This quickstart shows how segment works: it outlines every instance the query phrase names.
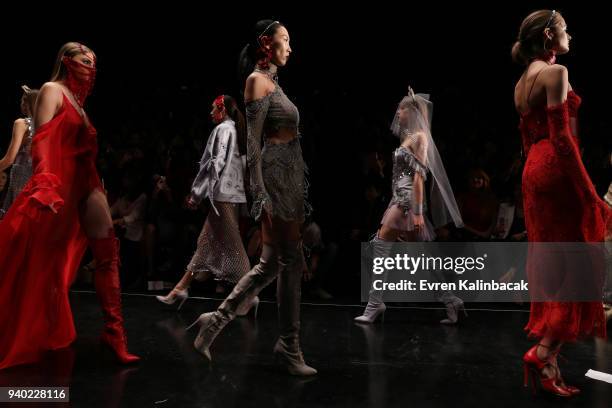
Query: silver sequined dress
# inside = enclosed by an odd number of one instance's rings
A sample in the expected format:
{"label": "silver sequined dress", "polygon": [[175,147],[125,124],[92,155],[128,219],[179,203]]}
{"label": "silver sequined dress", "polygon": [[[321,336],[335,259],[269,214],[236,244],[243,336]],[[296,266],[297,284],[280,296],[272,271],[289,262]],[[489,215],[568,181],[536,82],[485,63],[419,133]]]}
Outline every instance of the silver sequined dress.
{"label": "silver sequined dress", "polygon": [[14,163],[11,168],[9,183],[7,187],[7,193],[1,210],[0,211],[0,216],[3,216],[8,210],[17,196],[32,176],[32,165],[31,148],[32,138],[34,134],[34,129],[32,119],[28,117],[25,119],[27,130],[15,159]]}
{"label": "silver sequined dress", "polygon": [[[414,226],[412,218],[414,199],[414,176],[417,171],[422,177],[424,183],[427,178],[428,170],[416,157],[409,148],[401,146],[395,150],[393,157],[392,192],[392,198],[380,224],[401,231],[414,231]],[[418,238],[423,241],[432,241],[435,237],[434,229],[428,218],[424,217],[425,225]],[[423,213],[426,210],[424,201],[423,206]]]}

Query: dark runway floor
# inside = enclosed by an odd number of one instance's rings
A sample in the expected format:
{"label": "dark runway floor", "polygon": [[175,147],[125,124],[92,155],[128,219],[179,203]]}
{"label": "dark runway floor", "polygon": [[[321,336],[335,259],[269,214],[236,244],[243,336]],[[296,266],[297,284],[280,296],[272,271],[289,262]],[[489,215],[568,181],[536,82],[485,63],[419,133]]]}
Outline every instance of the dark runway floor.
{"label": "dark runway floor", "polygon": [[[525,311],[469,310],[469,316],[460,326],[448,327],[437,323],[443,316],[443,310],[399,307],[388,309],[384,325],[362,326],[353,323],[351,319],[362,311],[361,307],[346,305],[304,304],[302,308],[302,344],[306,361],[320,371],[316,378],[302,379],[287,376],[274,361],[272,348],[277,336],[276,305],[272,302],[261,302],[258,319],[240,318],[227,326],[212,347],[213,364],[208,366],[192,346],[196,332],[186,332],[184,328],[202,312],[212,310],[220,301],[205,299],[190,299],[180,313],[146,295],[125,295],[123,299],[130,349],[144,358],[139,365],[127,368],[114,364],[111,355],[101,350],[97,340],[102,324],[95,293],[72,293],[73,310],[79,337],[71,348],[51,353],[39,364],[0,371],[0,386],[70,386],[71,407],[428,407],[548,407],[557,406],[603,408],[612,406],[612,385],[584,377],[589,368],[612,373],[612,348],[610,342],[589,340],[565,347],[564,354],[570,361],[561,365],[566,381],[582,388],[583,394],[568,401],[548,396],[534,396],[522,386],[521,356],[532,343],[521,331],[529,316]],[[61,406],[38,403],[29,406]],[[26,404],[13,404],[23,408]]]}

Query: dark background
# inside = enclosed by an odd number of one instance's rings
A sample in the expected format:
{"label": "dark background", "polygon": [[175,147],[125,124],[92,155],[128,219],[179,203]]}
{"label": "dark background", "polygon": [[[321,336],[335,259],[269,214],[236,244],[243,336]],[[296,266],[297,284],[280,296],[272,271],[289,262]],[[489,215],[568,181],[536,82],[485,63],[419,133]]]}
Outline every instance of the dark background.
{"label": "dark background", "polygon": [[211,101],[221,92],[240,97],[236,69],[238,56],[255,22],[262,18],[279,19],[289,29],[293,54],[286,68],[280,70],[280,85],[300,109],[302,141],[305,158],[310,168],[311,199],[324,234],[340,239],[350,226],[349,214],[362,195],[361,180],[365,153],[372,150],[391,152],[397,141],[387,132],[397,104],[404,95],[409,84],[418,92],[430,93],[435,106],[433,133],[455,190],[462,189],[464,172],[471,167],[483,168],[495,181],[520,155],[519,119],[513,105],[513,89],[524,68],[513,63],[509,54],[524,16],[540,8],[557,8],[565,18],[572,38],[570,54],[557,60],[569,68],[571,85],[583,99],[580,122],[585,164],[602,194],[610,181],[609,154],[611,148],[609,67],[604,61],[609,36],[607,12],[576,2],[569,3],[534,1],[485,7],[465,3],[449,6],[442,3],[377,2],[364,6],[334,4],[334,11],[324,3],[288,2],[281,8],[265,1],[245,5],[223,1],[214,9],[203,3],[197,12],[190,3],[169,2],[161,6],[126,9],[124,4],[99,3],[87,9],[64,6],[13,16],[18,27],[1,27],[2,73],[0,84],[0,152],[8,145],[13,120],[19,115],[20,84],[39,87],[49,78],[57,51],[65,41],[80,41],[92,48],[98,56],[98,75],[94,92],[86,107],[98,131],[102,151],[108,142],[117,146],[137,132],[139,144],[159,144],[164,139],[164,146],[145,146],[158,152],[170,145],[182,143],[193,151],[196,162],[212,125],[207,117]]}

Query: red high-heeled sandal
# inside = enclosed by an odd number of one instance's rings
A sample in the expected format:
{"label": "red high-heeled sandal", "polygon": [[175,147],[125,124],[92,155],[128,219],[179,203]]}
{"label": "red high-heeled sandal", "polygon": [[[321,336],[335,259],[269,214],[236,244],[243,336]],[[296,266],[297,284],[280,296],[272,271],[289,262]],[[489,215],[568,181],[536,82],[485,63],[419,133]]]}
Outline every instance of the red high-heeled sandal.
{"label": "red high-heeled sandal", "polygon": [[[580,389],[574,386],[568,385],[566,384],[561,375],[558,365],[554,364],[557,374],[557,379],[561,386],[565,387],[572,395],[578,395],[581,391]],[[549,359],[552,363],[552,359],[557,357],[561,358],[565,362],[569,361],[560,353],[559,347],[550,352]],[[540,344],[540,346],[549,349],[551,348]]]}
{"label": "red high-heeled sandal", "polygon": [[[546,392],[562,397],[570,397],[574,395],[559,380],[559,374],[549,378],[542,375],[542,371],[547,367],[555,367],[550,361],[550,357],[548,357],[544,360],[541,360],[537,355],[537,347],[541,344],[537,344],[527,351],[523,357],[524,367],[524,386],[527,387],[531,383],[532,390],[535,395],[536,389],[536,378],[539,379],[541,389]],[[556,371],[558,374],[558,369]]]}

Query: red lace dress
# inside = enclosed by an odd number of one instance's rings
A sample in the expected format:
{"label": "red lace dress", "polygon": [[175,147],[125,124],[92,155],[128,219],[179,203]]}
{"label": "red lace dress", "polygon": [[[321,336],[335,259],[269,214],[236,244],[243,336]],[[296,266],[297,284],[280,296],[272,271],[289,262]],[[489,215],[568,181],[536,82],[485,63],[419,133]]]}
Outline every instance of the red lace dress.
{"label": "red lace dress", "polygon": [[[521,116],[520,127],[524,151],[527,157],[522,178],[523,197],[526,226],[530,242],[603,242],[610,211],[604,201],[599,198],[582,162],[579,151],[579,141],[576,132],[572,131],[571,121],[576,119],[581,98],[571,90],[565,102],[552,108],[544,106],[532,109]],[[605,337],[606,329],[603,307],[600,302],[532,302],[530,320],[525,328],[532,337],[550,336],[563,341],[574,341],[581,337],[594,335]],[[528,264],[527,272],[530,285],[540,280],[544,274],[563,274],[554,268],[530,268]],[[592,282],[604,281],[602,276],[587,277]],[[577,279],[569,285],[580,285],[585,283]]]}
{"label": "red lace dress", "polygon": [[95,167],[97,151],[96,129],[87,125],[68,99],[64,94],[62,107],[52,120],[38,128],[32,142],[33,176],[16,199],[0,225],[0,368],[37,361],[43,351],[66,347],[75,339],[75,331],[68,296],[68,290],[75,277],[78,267],[87,245],[87,241],[80,224],[79,209],[92,191],[103,188]]}

